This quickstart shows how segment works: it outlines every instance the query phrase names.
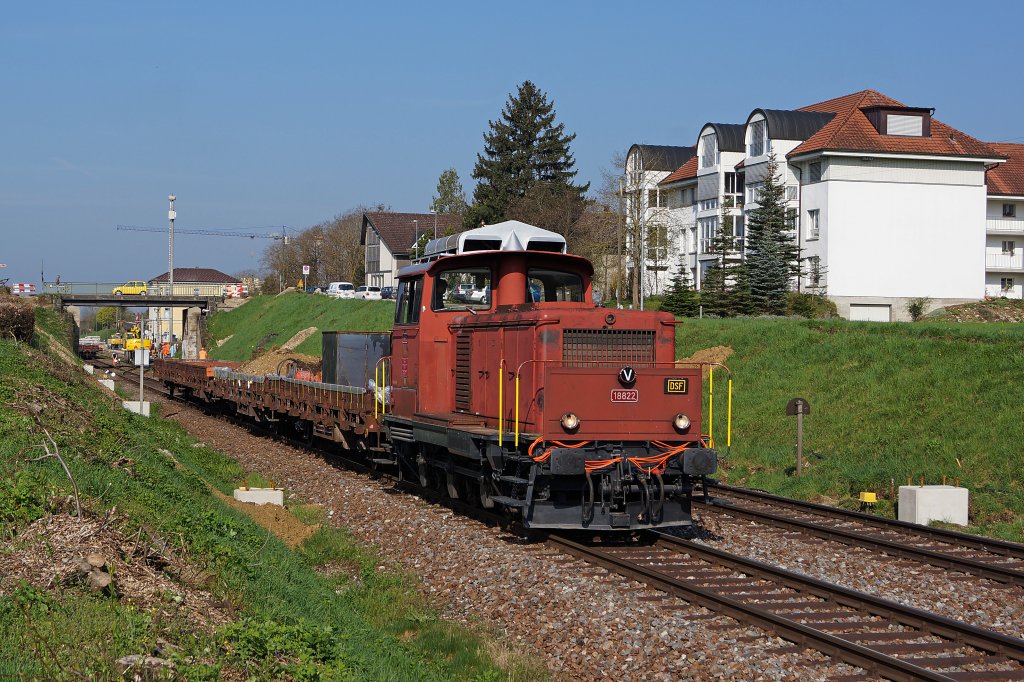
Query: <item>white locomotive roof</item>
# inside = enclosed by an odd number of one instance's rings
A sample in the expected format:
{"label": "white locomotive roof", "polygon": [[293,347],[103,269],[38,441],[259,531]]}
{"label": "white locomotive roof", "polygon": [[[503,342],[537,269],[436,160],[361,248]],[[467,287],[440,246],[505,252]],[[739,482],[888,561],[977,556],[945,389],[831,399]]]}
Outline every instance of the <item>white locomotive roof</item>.
{"label": "white locomotive roof", "polygon": [[432,260],[444,255],[460,254],[476,251],[523,251],[527,250],[566,253],[567,248],[565,238],[557,233],[518,221],[510,220],[491,225],[487,225],[454,235],[429,241],[424,250],[422,260]]}

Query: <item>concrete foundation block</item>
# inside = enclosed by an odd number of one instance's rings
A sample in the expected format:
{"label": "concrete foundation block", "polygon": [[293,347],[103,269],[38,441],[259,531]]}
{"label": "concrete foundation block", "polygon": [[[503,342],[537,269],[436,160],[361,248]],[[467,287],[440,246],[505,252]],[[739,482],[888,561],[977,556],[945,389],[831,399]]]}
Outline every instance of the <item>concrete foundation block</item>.
{"label": "concrete foundation block", "polygon": [[966,526],[969,522],[968,517],[969,492],[967,488],[944,485],[928,485],[924,486],[900,486],[898,498],[898,517],[900,521],[926,525],[933,521],[939,521]]}
{"label": "concrete foundation block", "polygon": [[83,367],[84,371],[89,374],[92,375],[94,374],[94,366],[90,364],[84,364]]}
{"label": "concrete foundation block", "polygon": [[150,401],[143,401],[140,409],[139,401],[122,401],[123,407],[128,410],[134,413],[149,417],[150,415]]}
{"label": "concrete foundation block", "polygon": [[240,488],[234,490],[234,499],[243,502],[254,503],[260,505],[267,504],[271,504],[279,506],[284,506],[284,490],[280,488]]}
{"label": "concrete foundation block", "polygon": [[109,391],[114,391],[114,380],[110,379],[100,379],[99,382],[102,386],[106,387]]}

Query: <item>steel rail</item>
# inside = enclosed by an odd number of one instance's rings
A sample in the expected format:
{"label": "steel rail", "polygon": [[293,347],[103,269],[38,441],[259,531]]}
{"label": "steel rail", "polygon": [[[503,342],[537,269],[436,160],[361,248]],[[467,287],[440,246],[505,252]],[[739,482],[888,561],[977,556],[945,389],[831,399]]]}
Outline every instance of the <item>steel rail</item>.
{"label": "steel rail", "polygon": [[[934,671],[807,625],[716,591],[713,587],[705,587],[560,536],[549,536],[548,544],[559,550],[652,587],[744,622],[765,627],[787,640],[811,647],[837,659],[894,680],[949,680],[961,678]],[[1024,641],[858,592],[749,559],[658,533],[655,546],[666,547],[681,553],[793,589],[872,616],[886,618],[894,623],[919,630],[920,634],[908,633],[908,638],[934,636],[949,640],[951,649],[967,646],[1018,661],[1024,661]]]}
{"label": "steel rail", "polygon": [[888,530],[909,532],[939,541],[957,544],[1005,556],[1024,559],[1024,544],[946,529],[930,527],[903,521],[884,518],[865,513],[785,497],[761,491],[731,486],[719,483],[709,486],[731,494],[766,500],[798,509],[829,515],[876,526]]}
{"label": "steel rail", "polygon": [[1024,585],[1024,571],[1014,568],[975,559],[960,557],[950,553],[918,547],[893,540],[867,535],[862,531],[831,527],[766,511],[727,503],[730,495],[771,505],[785,507],[810,514],[835,518],[847,522],[858,522],[880,530],[904,533],[936,541],[988,552],[1007,558],[1024,558],[1024,546],[998,540],[989,540],[975,536],[897,521],[882,519],[865,514],[733,487],[709,485],[709,492],[718,489],[725,491],[727,496],[713,499],[709,504],[695,496],[692,503],[704,505],[706,509],[780,527],[790,528],[824,539],[883,552],[890,555],[922,562],[935,566],[958,571],[1007,584]]}

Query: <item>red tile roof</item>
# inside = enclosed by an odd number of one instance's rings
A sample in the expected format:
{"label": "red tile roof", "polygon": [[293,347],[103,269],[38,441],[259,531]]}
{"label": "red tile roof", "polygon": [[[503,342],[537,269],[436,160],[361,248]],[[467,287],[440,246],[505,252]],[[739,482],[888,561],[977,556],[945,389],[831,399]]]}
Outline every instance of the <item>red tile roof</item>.
{"label": "red tile roof", "polygon": [[664,179],[657,184],[664,185],[697,177],[698,161],[696,155]]}
{"label": "red tile roof", "polygon": [[[175,267],[174,271],[175,285],[179,284],[198,283],[221,284],[236,284],[242,282],[238,278],[224,273],[215,269],[209,268],[179,268]],[[151,283],[168,282],[168,272],[166,272],[150,280]]]}
{"label": "red tile roof", "polygon": [[[363,216],[360,244],[366,245],[366,226],[371,225],[391,253],[396,257],[407,257],[417,238],[416,231],[421,235],[425,232],[433,233],[435,222],[435,214],[398,213],[392,212],[366,212]],[[462,230],[462,217],[456,214],[436,214],[437,235],[442,237],[449,228],[457,232]]]}
{"label": "red tile roof", "polygon": [[954,156],[995,157],[1000,156],[991,146],[932,118],[931,123],[931,135],[927,137],[909,137],[879,134],[862,109],[875,106],[905,107],[902,103],[873,90],[865,90],[804,107],[799,111],[834,113],[835,117],[812,136],[788,154],[789,158],[823,150],[836,150]]}
{"label": "red tile roof", "polygon": [[995,143],[988,144],[1001,155],[1008,157],[1006,162],[998,165],[987,172],[986,179],[989,195],[999,195],[1024,196],[1024,144]]}

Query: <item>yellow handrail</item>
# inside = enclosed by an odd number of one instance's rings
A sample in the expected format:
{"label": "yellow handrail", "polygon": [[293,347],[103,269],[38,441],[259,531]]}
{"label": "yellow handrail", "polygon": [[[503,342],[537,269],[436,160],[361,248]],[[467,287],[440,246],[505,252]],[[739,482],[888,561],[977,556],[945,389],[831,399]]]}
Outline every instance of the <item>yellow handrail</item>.
{"label": "yellow handrail", "polygon": [[515,404],[514,415],[515,419],[514,424],[515,439],[514,444],[518,449],[519,441],[519,414],[520,392],[520,378],[518,372],[515,377]]}
{"label": "yellow handrail", "polygon": [[500,448],[503,443],[503,385],[504,359],[502,358],[499,365],[498,386],[499,397],[498,414],[498,442]]}
{"label": "yellow handrail", "polygon": [[729,376],[728,383],[727,415],[727,448],[731,448],[731,426],[732,404],[732,378]]}
{"label": "yellow handrail", "polygon": [[709,444],[712,449],[714,446],[713,426],[714,422],[714,396],[713,377],[714,369],[712,366],[709,370],[709,432]]}

